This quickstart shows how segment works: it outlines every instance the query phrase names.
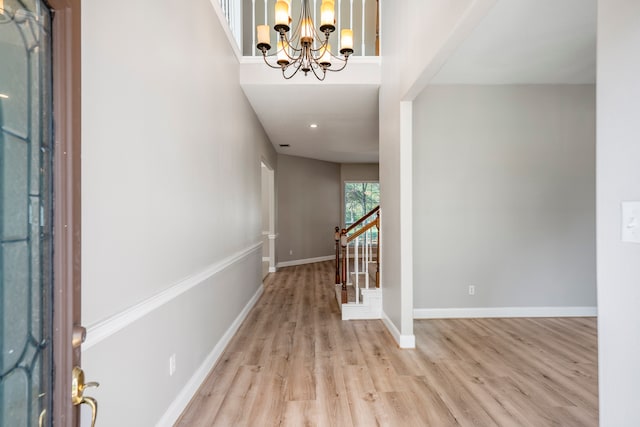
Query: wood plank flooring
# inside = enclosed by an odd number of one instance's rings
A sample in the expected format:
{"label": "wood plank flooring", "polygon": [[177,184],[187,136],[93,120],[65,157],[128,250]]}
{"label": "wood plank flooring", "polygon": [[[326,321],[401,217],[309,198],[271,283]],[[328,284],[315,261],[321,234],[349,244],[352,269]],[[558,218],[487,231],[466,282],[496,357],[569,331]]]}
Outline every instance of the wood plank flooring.
{"label": "wood plank flooring", "polygon": [[333,290],[334,271],[331,261],[282,269],[266,278],[264,293],[176,425],[181,426],[559,426],[598,426],[598,417],[596,320],[591,318],[417,320],[414,327],[417,343],[416,350],[400,350],[381,321],[341,321]]}

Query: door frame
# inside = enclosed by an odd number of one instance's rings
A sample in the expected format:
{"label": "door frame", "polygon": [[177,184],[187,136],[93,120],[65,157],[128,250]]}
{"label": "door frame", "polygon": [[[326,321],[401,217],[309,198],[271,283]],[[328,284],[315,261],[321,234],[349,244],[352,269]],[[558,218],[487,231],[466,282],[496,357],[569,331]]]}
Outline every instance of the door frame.
{"label": "door frame", "polygon": [[[276,258],[275,241],[277,237],[276,231],[275,212],[276,207],[275,194],[275,173],[273,168],[270,163],[265,158],[261,158],[261,182],[264,178],[263,170],[266,171],[268,214],[268,219],[267,230],[264,230],[264,224],[262,224],[263,232],[267,231],[267,241],[269,257],[269,273],[273,273],[276,272]],[[261,185],[263,187],[262,182]]]}
{"label": "door frame", "polygon": [[71,404],[71,372],[73,367],[80,364],[80,345],[73,346],[74,326],[81,326],[81,162],[81,61],[80,0],[46,0],[53,14],[52,24],[53,110],[55,150],[53,162],[54,184],[54,287],[53,312],[54,394],[52,416],[55,425],[79,425],[78,410]]}

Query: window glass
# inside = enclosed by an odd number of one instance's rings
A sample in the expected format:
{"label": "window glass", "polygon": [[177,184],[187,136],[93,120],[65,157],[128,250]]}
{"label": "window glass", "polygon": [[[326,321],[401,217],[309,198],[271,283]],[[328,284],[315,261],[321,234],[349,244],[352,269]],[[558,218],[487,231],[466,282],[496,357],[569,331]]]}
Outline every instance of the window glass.
{"label": "window glass", "polygon": [[345,182],[345,204],[344,220],[347,227],[355,222],[375,207],[379,205],[380,199],[379,186],[379,182]]}

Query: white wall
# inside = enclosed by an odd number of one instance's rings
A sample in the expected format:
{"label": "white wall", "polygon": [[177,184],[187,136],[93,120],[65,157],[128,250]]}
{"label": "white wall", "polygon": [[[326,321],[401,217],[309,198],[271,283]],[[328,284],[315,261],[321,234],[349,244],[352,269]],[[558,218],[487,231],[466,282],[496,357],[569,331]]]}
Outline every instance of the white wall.
{"label": "white wall", "polygon": [[[87,2],[82,7],[82,138],[83,144],[82,171],[82,295],[83,324],[89,327],[89,336],[83,352],[83,363],[88,379],[102,382],[100,388],[90,392],[100,401],[100,426],[154,425],[184,388],[209,355],[209,363],[216,347],[246,305],[261,290],[261,157],[276,165],[275,153],[238,84],[238,62],[209,0],[195,0],[183,8],[168,0],[150,1],[103,0]],[[176,354],[177,372],[169,377],[169,355]]]}
{"label": "white wall", "polygon": [[[422,311],[421,316],[434,316],[449,309],[457,315],[466,313],[460,308],[554,307],[553,315],[575,313],[576,307],[591,308],[584,313],[595,313],[596,297],[595,241],[595,85],[458,86],[429,86],[416,100],[413,107],[414,281],[414,306]],[[468,285],[476,285],[475,296],[468,295]]]}
{"label": "white wall", "polygon": [[598,1],[597,140],[597,191],[598,309],[600,425],[604,427],[640,426],[640,370],[638,364],[640,357],[640,244],[621,242],[621,202],[625,200],[640,201],[640,121],[638,115],[640,108],[640,15],[640,2],[625,0]]}

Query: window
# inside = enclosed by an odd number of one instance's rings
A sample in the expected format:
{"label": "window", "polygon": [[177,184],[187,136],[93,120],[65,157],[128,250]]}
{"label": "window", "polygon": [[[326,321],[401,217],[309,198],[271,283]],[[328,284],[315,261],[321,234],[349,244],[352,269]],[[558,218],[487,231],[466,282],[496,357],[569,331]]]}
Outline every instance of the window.
{"label": "window", "polygon": [[380,203],[379,182],[345,182],[344,195],[345,199],[344,208],[345,208],[344,217],[345,225],[348,227],[359,219]]}

